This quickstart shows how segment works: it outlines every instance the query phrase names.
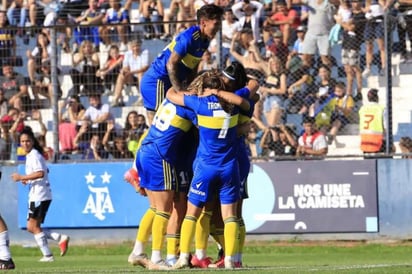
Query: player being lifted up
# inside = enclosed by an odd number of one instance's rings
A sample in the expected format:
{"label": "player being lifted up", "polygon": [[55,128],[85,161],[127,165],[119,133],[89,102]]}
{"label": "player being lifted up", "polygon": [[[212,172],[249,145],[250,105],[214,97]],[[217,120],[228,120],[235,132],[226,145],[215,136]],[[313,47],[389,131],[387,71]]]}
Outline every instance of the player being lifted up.
{"label": "player being lifted up", "polygon": [[213,4],[209,4],[201,7],[197,12],[197,20],[198,24],[189,28],[178,35],[172,41],[154,61],[144,75],[140,86],[144,105],[147,111],[149,125],[151,124],[154,114],[161,104],[169,88],[172,87],[177,91],[186,89],[189,83],[195,78],[198,65],[211,40],[215,37],[216,33],[220,30],[223,13],[223,8]]}

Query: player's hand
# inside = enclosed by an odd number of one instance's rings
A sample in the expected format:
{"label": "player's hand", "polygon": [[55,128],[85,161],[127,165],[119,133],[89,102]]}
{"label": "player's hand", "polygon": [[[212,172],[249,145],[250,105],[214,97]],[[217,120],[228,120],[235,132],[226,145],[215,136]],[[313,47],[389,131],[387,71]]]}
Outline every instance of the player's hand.
{"label": "player's hand", "polygon": [[138,175],[138,173],[136,169],[134,169],[132,168],[125,172],[124,176],[124,180],[132,185],[137,193],[139,193],[144,196],[147,196],[146,192],[144,188],[140,187],[140,179]]}
{"label": "player's hand", "polygon": [[13,173],[11,176],[11,177],[14,182],[18,182],[21,181],[21,175],[17,173]]}

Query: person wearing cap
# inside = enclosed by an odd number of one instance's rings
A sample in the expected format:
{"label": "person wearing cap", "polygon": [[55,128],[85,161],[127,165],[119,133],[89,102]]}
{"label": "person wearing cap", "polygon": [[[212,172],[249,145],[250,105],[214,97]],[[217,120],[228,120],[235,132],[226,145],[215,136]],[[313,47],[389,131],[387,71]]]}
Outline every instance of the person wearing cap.
{"label": "person wearing cap", "polygon": [[298,147],[296,153],[297,156],[322,158],[324,156],[328,153],[328,146],[325,135],[320,131],[316,129],[315,118],[309,116],[305,116],[302,123],[304,129],[304,133],[299,137],[298,142]]}
{"label": "person wearing cap", "polygon": [[156,110],[158,109],[165,97],[167,91],[172,87],[176,90],[184,90],[193,79],[197,71],[197,68],[203,54],[208,48],[211,40],[215,37],[216,33],[220,30],[223,12],[222,8],[213,4],[209,4],[201,7],[197,12],[197,25],[191,27],[178,34],[165,48],[152,63],[143,76],[140,84],[141,92],[143,99],[143,104],[147,111],[148,123],[151,124]]}
{"label": "person wearing cap", "polygon": [[360,118],[359,127],[360,137],[361,141],[360,146],[361,150],[366,154],[371,153],[385,152],[386,147],[385,142],[385,129],[387,124],[386,117],[386,110],[385,106],[379,104],[379,98],[377,89],[370,89],[367,94],[368,103],[362,106],[359,110],[359,120]]}
{"label": "person wearing cap", "polygon": [[283,36],[282,42],[286,45],[288,45],[296,39],[296,35],[295,31],[301,23],[298,13],[293,9],[289,9],[285,0],[277,0],[276,3],[276,12],[271,16],[267,18],[263,24],[264,28],[263,35],[266,37],[265,42],[269,39],[268,32],[264,29],[268,30],[271,26],[275,26],[279,28]]}
{"label": "person wearing cap", "polygon": [[23,76],[19,73],[14,71],[13,64],[10,60],[4,60],[2,70],[3,74],[0,78],[0,87],[3,89],[5,97],[8,100],[9,106],[12,106],[20,110],[28,109],[31,102],[30,98],[28,94],[28,88],[26,84]]}
{"label": "person wearing cap", "polygon": [[280,30],[276,30],[273,34],[273,38],[268,40],[266,44],[266,55],[269,56],[275,56],[279,58],[281,60],[282,64],[286,64],[287,58],[289,54],[289,50],[287,44],[283,44],[283,35],[281,31]]}

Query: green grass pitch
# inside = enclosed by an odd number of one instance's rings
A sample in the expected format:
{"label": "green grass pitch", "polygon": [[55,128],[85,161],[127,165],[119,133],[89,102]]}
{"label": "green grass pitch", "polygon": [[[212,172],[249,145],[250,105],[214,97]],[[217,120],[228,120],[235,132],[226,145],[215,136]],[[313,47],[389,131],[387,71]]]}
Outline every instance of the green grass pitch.
{"label": "green grass pitch", "polygon": [[[245,268],[231,271],[227,270],[213,270],[187,269],[177,271],[167,271],[174,273],[210,273],[214,271],[221,273],[237,272],[258,273],[395,273],[412,273],[412,242],[400,242],[388,244],[384,244],[344,241],[330,242],[292,241],[288,242],[270,241],[250,241],[245,248],[244,257]],[[12,254],[16,265],[16,269],[7,273],[118,273],[155,272],[128,265],[127,258],[134,243],[129,243],[92,245],[71,245],[66,257],[55,256],[59,253],[58,248],[53,246],[55,261],[51,263],[41,263],[37,261],[41,256],[39,249],[35,247],[25,248],[18,246],[12,246]],[[217,253],[212,243],[208,252],[209,256],[215,257]]]}

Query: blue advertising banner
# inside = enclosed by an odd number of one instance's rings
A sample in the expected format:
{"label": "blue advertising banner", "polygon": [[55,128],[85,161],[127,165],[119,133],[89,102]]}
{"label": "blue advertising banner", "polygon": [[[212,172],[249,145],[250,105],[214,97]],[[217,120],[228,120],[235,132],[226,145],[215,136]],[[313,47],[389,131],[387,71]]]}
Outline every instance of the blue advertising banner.
{"label": "blue advertising banner", "polygon": [[[149,206],[148,199],[135,192],[132,186],[127,183],[123,180],[123,175],[131,166],[130,162],[114,163],[84,163],[62,164],[49,164],[49,177],[52,190],[53,200],[49,209],[44,225],[46,227],[64,228],[109,227],[137,227],[141,218]],[[18,205],[19,209],[18,220],[19,227],[25,228],[26,226],[28,207],[28,195],[29,187],[19,184],[18,195]],[[24,173],[24,164],[18,167],[20,173]]]}

